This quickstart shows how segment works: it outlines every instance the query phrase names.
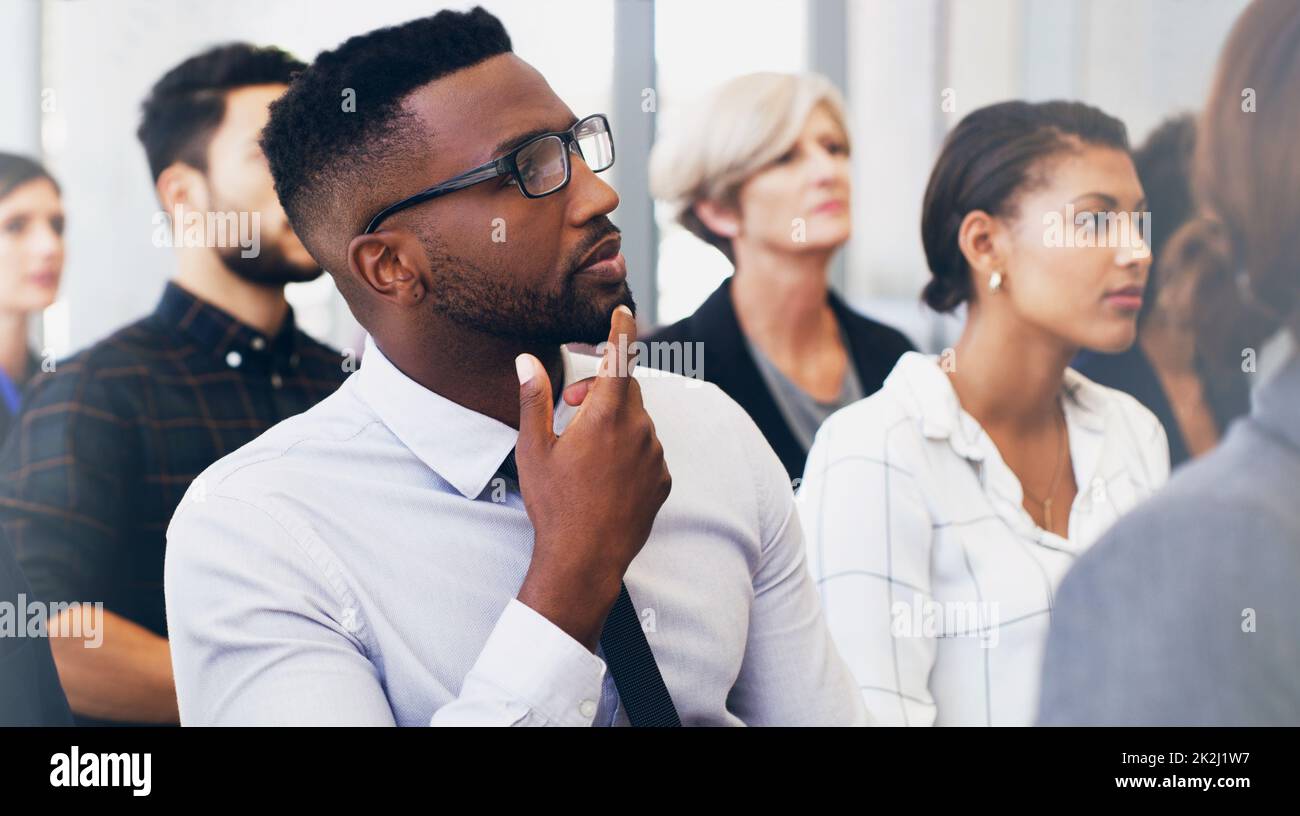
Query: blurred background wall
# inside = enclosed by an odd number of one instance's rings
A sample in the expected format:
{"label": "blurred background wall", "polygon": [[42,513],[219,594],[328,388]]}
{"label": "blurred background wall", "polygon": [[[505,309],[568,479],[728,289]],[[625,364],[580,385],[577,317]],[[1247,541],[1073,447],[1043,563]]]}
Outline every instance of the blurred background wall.
{"label": "blurred background wall", "polygon": [[[920,202],[931,164],[947,128],[975,107],[1010,98],[1073,98],[1095,104],[1126,121],[1135,145],[1165,116],[1197,107],[1208,86],[1215,56],[1245,0],[480,0],[503,20],[520,56],[537,66],[576,113],[608,112],[619,149],[611,180],[623,198],[613,221],[623,228],[632,284],[643,314],[663,323],[688,315],[730,270],[725,258],[676,226],[647,199],[647,151],[658,129],[671,127],[674,108],[720,81],[754,70],[821,71],[842,87],[850,103],[854,144],[854,238],[834,270],[835,284],[856,308],[900,327],[925,349],[941,349],[954,335],[957,318],[940,319],[919,306],[918,293],[927,276],[919,235]],[[155,199],[142,150],[134,138],[141,99],[164,70],[207,46],[233,40],[279,45],[307,60],[350,35],[466,3],[386,0],[0,0],[0,147],[43,158],[63,185],[68,216],[68,258],[60,301],[45,316],[40,341],[63,357],[151,309],[175,263],[171,250],[153,246]],[[328,278],[292,287],[290,297],[304,327],[339,347],[354,345],[359,331]]]}

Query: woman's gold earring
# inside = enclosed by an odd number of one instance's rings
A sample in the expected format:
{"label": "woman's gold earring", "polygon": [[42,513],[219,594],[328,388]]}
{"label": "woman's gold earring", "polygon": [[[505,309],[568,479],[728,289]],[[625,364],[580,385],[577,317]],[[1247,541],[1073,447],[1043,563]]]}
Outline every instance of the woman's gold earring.
{"label": "woman's gold earring", "polygon": [[994,271],[990,277],[989,290],[994,293],[1000,291],[1003,283],[1003,276],[1001,271]]}

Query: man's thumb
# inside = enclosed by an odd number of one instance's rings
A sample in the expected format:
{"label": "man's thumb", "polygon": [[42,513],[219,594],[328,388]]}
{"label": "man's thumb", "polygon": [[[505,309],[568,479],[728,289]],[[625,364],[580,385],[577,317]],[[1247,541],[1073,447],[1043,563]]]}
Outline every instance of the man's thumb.
{"label": "man's thumb", "polygon": [[519,449],[530,448],[538,444],[546,444],[554,440],[552,391],[549,378],[543,366],[533,355],[524,353],[515,358],[520,388]]}

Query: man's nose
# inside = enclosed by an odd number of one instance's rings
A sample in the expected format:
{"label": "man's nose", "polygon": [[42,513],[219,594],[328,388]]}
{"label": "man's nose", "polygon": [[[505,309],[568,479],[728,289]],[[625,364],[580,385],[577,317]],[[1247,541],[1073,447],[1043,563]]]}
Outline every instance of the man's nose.
{"label": "man's nose", "polygon": [[581,225],[598,216],[607,215],[617,208],[620,200],[616,191],[597,174],[591,170],[584,160],[575,155],[572,164],[572,177],[570,183],[570,215],[574,225]]}

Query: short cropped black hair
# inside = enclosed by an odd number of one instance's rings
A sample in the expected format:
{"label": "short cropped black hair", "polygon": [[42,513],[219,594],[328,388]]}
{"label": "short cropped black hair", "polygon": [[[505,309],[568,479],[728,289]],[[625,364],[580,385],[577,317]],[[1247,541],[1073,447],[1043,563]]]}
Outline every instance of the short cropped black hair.
{"label": "short cropped black hair", "polygon": [[961,223],[969,212],[981,210],[998,217],[1012,213],[1020,195],[1043,181],[1043,160],[1077,150],[1081,144],[1130,151],[1127,133],[1124,123],[1093,106],[1071,101],[1028,102],[1012,101],[982,107],[965,116],[948,135],[928,181],[922,212],[922,241],[932,276],[921,297],[934,310],[947,313],[971,298],[973,291],[971,271],[957,241]]}
{"label": "short cropped black hair", "polygon": [[231,43],[216,47],[187,59],[167,72],[153,87],[144,102],[142,119],[136,133],[144,147],[154,180],[169,166],[178,160],[206,173],[208,144],[225,115],[226,93],[242,87],[271,84],[288,84],[306,65],[279,48],[255,46],[247,43]]}
{"label": "short cropped black hair", "polygon": [[[371,187],[386,177],[385,165],[405,147],[414,147],[408,121],[401,108],[401,101],[420,86],[513,49],[510,39],[500,20],[479,6],[467,12],[444,10],[434,15],[350,38],[335,50],[322,53],[294,82],[287,93],[271,105],[271,118],[263,133],[262,147],[270,166],[278,197],[295,230],[315,255],[319,252],[316,237],[322,226],[341,227],[326,220],[340,218],[358,190]],[[329,269],[330,261],[317,255],[317,260]]]}

